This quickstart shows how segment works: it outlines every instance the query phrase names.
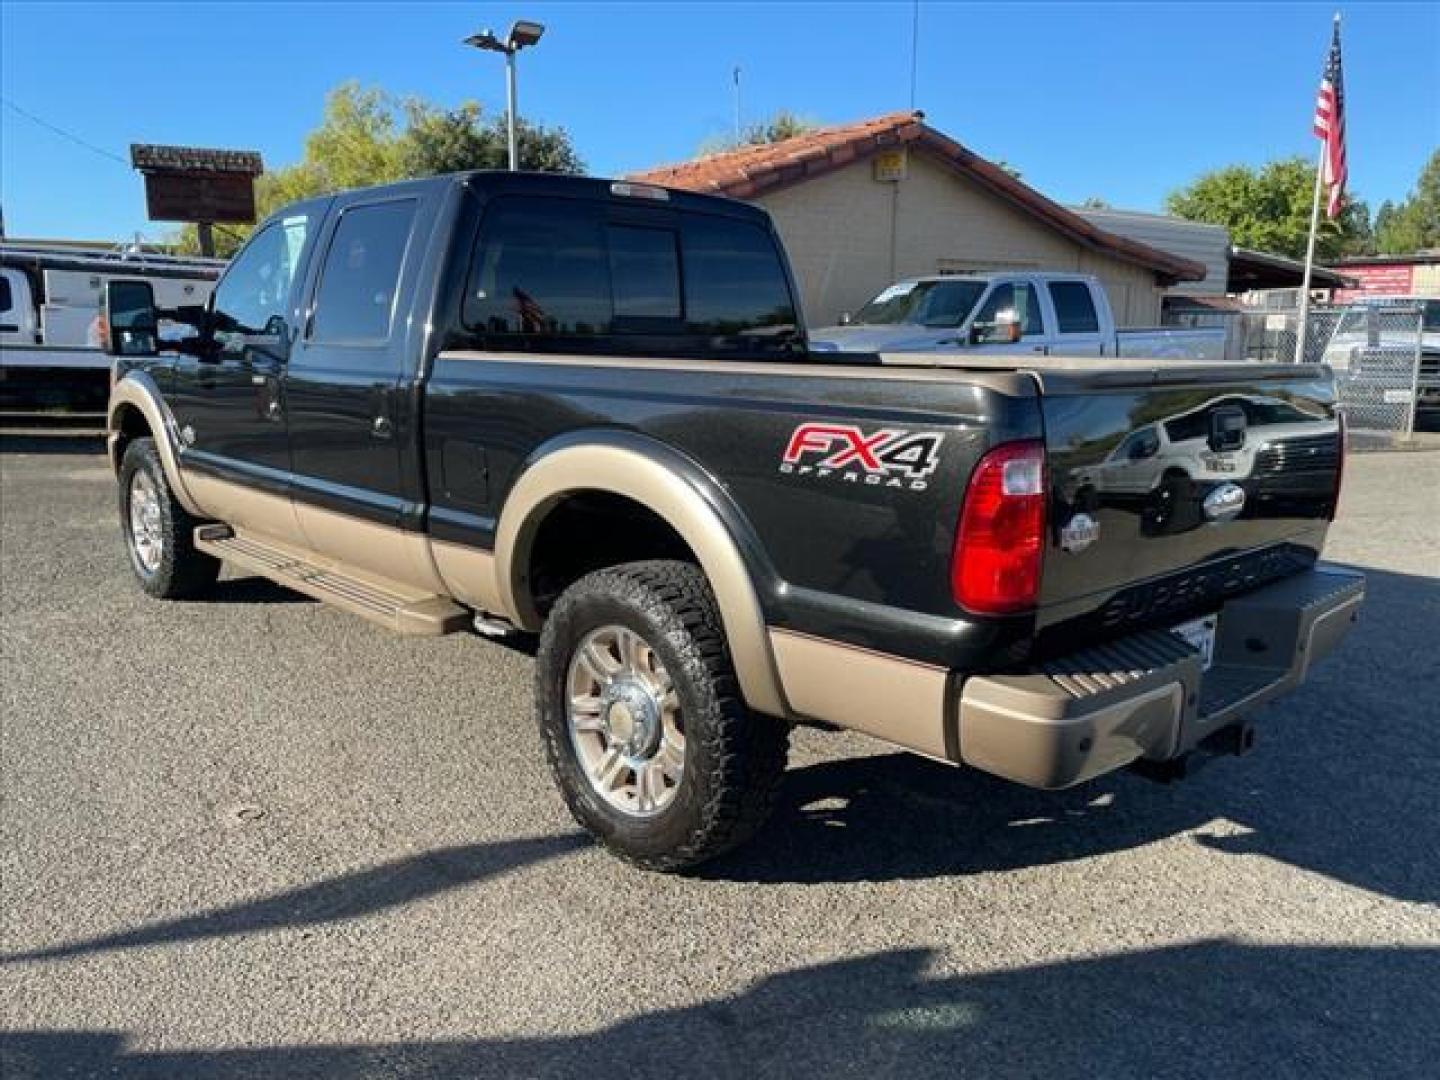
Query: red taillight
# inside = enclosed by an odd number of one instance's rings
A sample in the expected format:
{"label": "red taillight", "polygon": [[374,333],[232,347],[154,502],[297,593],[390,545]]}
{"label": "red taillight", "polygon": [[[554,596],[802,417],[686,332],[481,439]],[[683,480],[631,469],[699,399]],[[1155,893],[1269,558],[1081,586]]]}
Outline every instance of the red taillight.
{"label": "red taillight", "polygon": [[966,610],[980,614],[1006,614],[1033,608],[1038,598],[1045,541],[1046,474],[1044,444],[1038,440],[1007,443],[988,452],[976,466],[969,481],[952,554],[951,579],[953,598]]}
{"label": "red taillight", "polygon": [[1346,421],[1344,413],[1337,409],[1335,414],[1338,422],[1338,448],[1337,461],[1334,484],[1333,503],[1331,513],[1331,520],[1338,516],[1338,512],[1343,483],[1345,462],[1348,452],[1348,434]]}

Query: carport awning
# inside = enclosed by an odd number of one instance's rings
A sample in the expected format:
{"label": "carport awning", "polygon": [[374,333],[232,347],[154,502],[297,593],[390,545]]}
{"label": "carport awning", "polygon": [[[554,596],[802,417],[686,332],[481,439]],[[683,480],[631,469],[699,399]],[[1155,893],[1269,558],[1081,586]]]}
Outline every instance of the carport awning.
{"label": "carport awning", "polygon": [[[1231,246],[1226,292],[1234,294],[1255,290],[1298,288],[1303,284],[1303,263],[1284,256]],[[1316,265],[1312,269],[1311,278],[1312,288],[1353,288],[1356,281],[1333,270]]]}

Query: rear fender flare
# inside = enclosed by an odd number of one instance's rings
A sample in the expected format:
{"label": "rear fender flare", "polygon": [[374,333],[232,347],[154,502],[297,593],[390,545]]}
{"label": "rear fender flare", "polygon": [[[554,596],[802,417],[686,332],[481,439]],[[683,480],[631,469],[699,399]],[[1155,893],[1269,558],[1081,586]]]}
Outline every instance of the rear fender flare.
{"label": "rear fender flare", "polygon": [[[633,433],[608,431],[572,434],[544,446],[529,460],[505,499],[495,536],[496,582],[501,602],[520,626],[535,631],[543,622],[531,596],[528,570],[533,542],[544,517],[567,495],[582,491],[601,491],[629,498],[653,511],[675,530],[695,555],[716,596],[726,637],[744,698],[753,709],[781,718],[788,714],[754,577],[735,532],[749,532],[732,503],[693,461],[660,442]],[[747,538],[752,560],[763,558],[752,536]],[[726,516],[736,519],[737,526],[727,525]]]}

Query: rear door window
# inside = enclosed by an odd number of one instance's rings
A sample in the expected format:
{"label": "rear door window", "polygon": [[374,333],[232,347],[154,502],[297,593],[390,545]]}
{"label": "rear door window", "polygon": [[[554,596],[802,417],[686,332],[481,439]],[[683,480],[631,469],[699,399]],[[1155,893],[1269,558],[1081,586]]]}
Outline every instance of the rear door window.
{"label": "rear door window", "polygon": [[1090,288],[1085,282],[1051,282],[1048,286],[1058,323],[1058,332],[1062,334],[1095,333],[1099,331],[1099,320]]}
{"label": "rear door window", "polygon": [[11,285],[8,276],[0,275],[0,314],[5,314],[9,313],[13,305],[13,299]]}
{"label": "rear door window", "polygon": [[416,201],[409,199],[346,208],[336,226],[321,270],[310,334],[311,340],[320,343],[349,344],[384,344],[390,336],[400,275],[416,209]]}

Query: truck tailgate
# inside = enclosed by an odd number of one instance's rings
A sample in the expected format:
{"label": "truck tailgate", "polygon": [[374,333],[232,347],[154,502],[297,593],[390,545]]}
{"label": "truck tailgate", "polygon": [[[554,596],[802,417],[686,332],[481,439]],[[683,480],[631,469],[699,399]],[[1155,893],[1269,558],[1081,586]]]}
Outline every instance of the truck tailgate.
{"label": "truck tailgate", "polygon": [[1164,624],[1217,608],[1223,599],[1309,566],[1318,555],[1334,511],[1343,440],[1328,369],[1315,365],[1193,365],[1094,364],[1059,361],[1032,372],[1040,384],[1052,492],[1050,533],[1043,572],[1041,626],[1049,638]]}

